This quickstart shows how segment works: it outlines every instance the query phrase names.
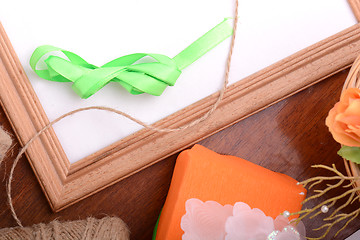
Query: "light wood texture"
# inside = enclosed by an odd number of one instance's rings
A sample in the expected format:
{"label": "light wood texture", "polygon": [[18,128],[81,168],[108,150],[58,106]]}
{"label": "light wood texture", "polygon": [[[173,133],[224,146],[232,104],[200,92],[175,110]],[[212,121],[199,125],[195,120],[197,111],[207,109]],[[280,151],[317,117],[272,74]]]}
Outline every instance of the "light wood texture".
{"label": "light wood texture", "polygon": [[[97,152],[80,161],[70,165],[53,130],[46,133],[28,149],[27,154],[31,165],[46,195],[53,210],[58,211],[135,173],[189,146],[194,143],[247,117],[349,66],[360,52],[360,25],[356,25],[329,38],[303,50],[275,64],[228,87],[223,100],[219,107],[210,118],[197,126],[179,132],[167,133],[158,133],[146,129],[138,132]],[[1,103],[22,145],[28,140],[48,122],[45,114],[27,78],[2,27],[0,33],[0,77],[0,97]],[[210,108],[218,95],[214,94],[156,123],[155,126],[168,127],[175,127],[180,126],[200,117]]]}
{"label": "light wood texture", "polygon": [[355,16],[358,21],[360,21],[360,0],[348,0],[349,3]]}
{"label": "light wood texture", "polygon": [[[329,175],[328,171],[311,168],[315,164],[324,164],[330,166],[333,162],[341,172],[345,173],[343,161],[336,153],[340,146],[332,137],[325,125],[325,119],[329,111],[339,99],[341,89],[347,75],[347,70],[337,74],[238,123],[201,141],[200,144],[216,152],[240,157],[271,170],[286,174],[300,181],[320,175]],[[14,207],[23,224],[27,226],[42,222],[47,223],[54,219],[63,220],[69,220],[84,219],[89,216],[100,217],[107,215],[121,217],[130,228],[132,240],[149,240],[160,211],[167,195],[177,153],[154,165],[115,184],[102,191],[87,198],[57,213],[53,213],[25,156],[21,159],[14,173],[13,190]],[[0,168],[0,228],[15,226],[16,222],[12,219],[6,199],[5,181],[8,177],[11,165],[19,149],[18,142]],[[315,237],[321,235],[310,230],[320,226],[323,215],[319,215],[312,219],[305,219],[304,223],[307,228],[308,236]],[[354,221],[334,239],[342,240],[360,228],[360,221]],[[328,198],[342,194],[343,189],[337,189],[323,196],[315,202],[311,201],[303,207],[311,208]],[[5,129],[14,134],[9,122],[0,106],[0,123]],[[360,206],[357,202],[345,209],[341,209],[341,213],[351,212]],[[331,231],[332,235],[343,225],[342,221],[338,226]],[[335,208],[340,207],[344,202],[336,202]]]}

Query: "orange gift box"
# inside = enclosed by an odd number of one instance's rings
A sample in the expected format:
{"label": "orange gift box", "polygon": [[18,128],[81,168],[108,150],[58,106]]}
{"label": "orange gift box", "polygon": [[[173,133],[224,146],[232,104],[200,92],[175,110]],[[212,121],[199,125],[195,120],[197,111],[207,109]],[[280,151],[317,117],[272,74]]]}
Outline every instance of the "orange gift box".
{"label": "orange gift box", "polygon": [[233,205],[237,202],[243,202],[247,204],[252,208],[257,208],[263,211],[266,215],[275,219],[277,216],[285,211],[294,212],[301,210],[301,202],[305,199],[306,191],[302,186],[297,185],[297,181],[286,175],[274,172],[238,157],[222,155],[216,153],[200,145],[196,145],[191,149],[183,151],[178,157],[174,171],[172,180],[168,195],[160,217],[156,235],[156,240],[174,240],[181,239],[183,234],[180,224],[182,216],[186,213],[185,208],[185,203],[188,199],[195,198],[205,201],[215,201],[223,205],[228,204]]}

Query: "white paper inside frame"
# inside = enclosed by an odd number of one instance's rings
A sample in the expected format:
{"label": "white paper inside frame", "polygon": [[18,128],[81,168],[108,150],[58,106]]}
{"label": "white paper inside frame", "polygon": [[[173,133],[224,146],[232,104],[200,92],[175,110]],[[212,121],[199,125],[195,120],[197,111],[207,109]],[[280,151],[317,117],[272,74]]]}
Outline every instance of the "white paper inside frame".
{"label": "white paper inside frame", "polygon": [[[94,65],[101,65],[111,60],[124,55],[139,52],[164,54],[173,57],[191,43],[226,17],[233,16],[234,4],[235,0],[99,0],[65,0],[59,1],[37,0],[1,0],[0,18],[49,119],[52,120],[64,113],[80,107],[98,105],[116,108],[148,123],[153,123],[219,90],[222,84],[226,59],[230,43],[229,38],[189,67],[185,69],[174,87],[168,88],[161,97],[142,95],[133,96],[116,84],[109,84],[93,96],[86,100],[80,99],[72,90],[68,84],[46,81],[36,76],[29,67],[28,61],[34,49],[41,44],[50,44],[76,53]],[[298,51],[355,24],[356,21],[346,0],[240,0],[239,13],[240,21],[229,83],[233,83]],[[141,129],[137,124],[111,113],[93,111],[81,113],[66,119],[54,126],[55,131],[71,163],[76,161],[107,146],[112,143]]]}

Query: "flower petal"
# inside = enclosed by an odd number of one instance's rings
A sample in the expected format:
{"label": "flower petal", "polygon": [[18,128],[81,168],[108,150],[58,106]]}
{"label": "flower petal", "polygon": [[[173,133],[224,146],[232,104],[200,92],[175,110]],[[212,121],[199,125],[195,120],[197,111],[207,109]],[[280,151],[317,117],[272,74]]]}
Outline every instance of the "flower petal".
{"label": "flower petal", "polygon": [[231,205],[227,205],[223,206],[217,202],[211,201],[203,202],[198,199],[190,199],[186,201],[186,214],[182,217],[181,222],[181,227],[184,232],[182,239],[185,240],[223,240],[225,236],[225,222],[228,217],[232,215],[232,211],[233,207]]}
{"label": "flower petal", "polygon": [[247,204],[243,203],[236,203],[233,211],[234,215],[229,217],[225,224],[225,230],[227,234],[224,240],[264,240],[274,229],[274,223],[272,218],[265,215],[261,210],[257,209],[251,209]]}
{"label": "flower petal", "polygon": [[282,215],[279,215],[274,221],[276,231],[273,232],[274,237],[269,239],[280,240],[290,240],[294,239],[299,240],[306,240],[306,232],[305,227],[302,221],[301,221],[297,223],[295,220],[291,223],[290,224],[289,220]]}
{"label": "flower petal", "polygon": [[326,119],[326,124],[329,128],[329,130],[333,136],[336,141],[344,145],[355,147],[360,147],[360,89],[347,89],[342,95],[340,100],[329,112],[329,114]]}
{"label": "flower petal", "polygon": [[276,230],[282,231],[286,226],[290,225],[290,223],[288,219],[289,218],[284,217],[283,215],[279,215],[274,221],[274,226]]}
{"label": "flower petal", "polygon": [[297,230],[293,227],[291,226],[287,226],[281,231],[276,230],[269,235],[267,239],[276,240],[301,240],[301,237]]}

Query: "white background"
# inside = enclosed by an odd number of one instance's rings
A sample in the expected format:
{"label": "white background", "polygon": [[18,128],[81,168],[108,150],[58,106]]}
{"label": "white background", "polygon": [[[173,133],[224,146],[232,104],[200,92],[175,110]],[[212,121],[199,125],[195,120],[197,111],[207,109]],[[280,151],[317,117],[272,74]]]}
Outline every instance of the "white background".
{"label": "white background", "polygon": [[[92,64],[101,65],[123,55],[139,52],[164,54],[170,57],[174,56],[199,37],[227,17],[233,16],[234,0],[111,0],[94,1],[90,0],[64,0],[60,1],[38,0],[1,0],[0,19],[50,120],[74,109],[87,106],[98,105],[116,108],[148,123],[153,123],[219,90],[223,81],[226,58],[230,43],[228,39],[183,71],[175,86],[167,89],[162,96],[158,97],[143,94],[135,96],[131,95],[113,82],[88,99],[82,100],[73,92],[69,83],[50,82],[39,78],[31,71],[28,61],[33,51],[37,46],[45,44],[53,45],[76,53]],[[233,83],[304,48],[355,24],[356,20],[346,0],[240,0],[239,11],[239,27],[229,83]],[[72,163],[140,129],[138,125],[128,120],[110,113],[94,111],[80,113],[63,120],[53,127],[69,159]]]}

